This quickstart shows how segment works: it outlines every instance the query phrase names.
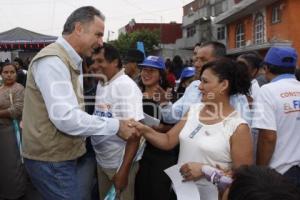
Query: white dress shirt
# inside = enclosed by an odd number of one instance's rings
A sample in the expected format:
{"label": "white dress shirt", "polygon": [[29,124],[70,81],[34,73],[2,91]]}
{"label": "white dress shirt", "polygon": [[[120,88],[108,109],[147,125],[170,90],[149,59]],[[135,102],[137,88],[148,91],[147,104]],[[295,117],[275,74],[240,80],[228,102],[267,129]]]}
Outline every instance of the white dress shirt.
{"label": "white dress shirt", "polygon": [[[42,58],[32,64],[32,69],[33,77],[43,97],[48,112],[49,118],[56,128],[67,134],[75,136],[82,135],[80,136],[101,135],[113,135],[117,133],[119,128],[119,120],[111,118],[105,118],[94,115],[90,115],[80,109],[80,106],[78,102],[71,82],[70,72],[62,61],[57,56],[47,56],[49,57]],[[62,46],[66,50],[70,57],[81,72],[81,76],[79,76],[80,87],[83,88],[82,73],[82,59],[72,47],[63,37],[59,37],[56,42]]]}

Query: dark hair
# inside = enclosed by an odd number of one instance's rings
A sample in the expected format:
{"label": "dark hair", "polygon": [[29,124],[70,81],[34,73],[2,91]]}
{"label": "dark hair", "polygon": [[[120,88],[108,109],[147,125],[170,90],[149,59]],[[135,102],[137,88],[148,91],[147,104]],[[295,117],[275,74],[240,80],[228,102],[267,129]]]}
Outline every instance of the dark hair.
{"label": "dark hair", "polygon": [[249,66],[251,69],[255,69],[259,70],[259,69],[262,65],[263,60],[262,59],[258,54],[254,53],[246,53],[248,54],[243,54],[238,57],[244,59],[245,59],[249,65]]}
{"label": "dark hair", "polygon": [[181,57],[178,55],[176,55],[174,56],[172,61],[175,66],[181,67],[183,65],[183,61]]}
{"label": "dark hair", "polygon": [[87,66],[91,66],[94,62],[94,60],[90,57],[85,57],[84,60]]}
{"label": "dark hair", "polygon": [[194,47],[194,48],[198,46],[199,48],[201,45],[201,43],[199,42],[195,44]]}
{"label": "dark hair", "polygon": [[296,67],[290,67],[286,68],[277,66],[271,64],[265,63],[264,65],[268,68],[271,73],[276,75],[287,74],[294,74],[295,72]]}
{"label": "dark hair", "polygon": [[227,80],[229,81],[229,95],[240,94],[249,95],[249,92],[251,84],[251,79],[247,69],[246,65],[242,63],[238,63],[234,61],[227,58],[220,58],[213,61],[209,62],[204,65],[203,66],[200,73],[200,77],[202,76],[203,72],[207,69],[211,69],[214,73],[218,77],[220,81]]}
{"label": "dark hair", "polygon": [[111,44],[105,43],[104,42],[103,46],[100,47],[95,49],[94,52],[94,54],[96,54],[100,53],[103,49],[104,53],[104,57],[107,61],[112,62],[117,59],[118,61],[118,66],[116,66],[120,69],[122,68],[122,64],[120,54],[118,50],[113,46]]}
{"label": "dark hair", "polygon": [[209,42],[205,42],[199,47],[203,47],[212,46],[213,50],[213,53],[214,57],[225,57],[226,55],[226,46],[222,43],[215,41],[207,41]]}
{"label": "dark hair", "polygon": [[296,68],[295,71],[295,75],[297,80],[300,81],[300,68]]}
{"label": "dark hair", "polygon": [[[159,70],[160,79],[159,84],[159,86],[165,90],[170,87],[171,87],[168,81],[167,82],[167,77],[166,70]],[[140,79],[138,85],[140,88],[143,93],[145,90],[145,86],[142,81],[142,79]]]}
{"label": "dark hair", "polygon": [[142,51],[135,49],[129,49],[126,53],[124,59],[123,58],[124,62],[128,63],[129,62],[138,63],[142,63],[144,59],[144,53]]}
{"label": "dark hair", "polygon": [[166,69],[170,71],[168,72],[175,73],[174,67],[172,61],[169,59],[168,58],[165,62]]}
{"label": "dark hair", "polygon": [[1,68],[0,66],[0,74],[1,74],[4,68],[4,67],[9,66],[13,66],[16,72],[17,72],[17,68],[15,64],[9,62],[5,62],[2,66]]}
{"label": "dark hair", "polygon": [[259,56],[260,55],[254,52],[250,52],[250,53],[240,55],[239,58],[245,59],[244,60],[248,63],[244,63],[252,70],[256,70],[256,72],[255,77],[256,75],[257,74],[259,70],[262,65],[263,59]]}
{"label": "dark hair", "polygon": [[15,58],[14,61],[18,63],[20,66],[22,68],[24,64],[21,58]]}
{"label": "dark hair", "polygon": [[172,61],[173,74],[174,73],[176,77],[176,79],[179,79],[184,66],[183,67],[183,62],[182,58],[178,55],[175,55]]}
{"label": "dark hair", "polygon": [[81,7],[72,12],[70,16],[67,19],[64,25],[63,31],[62,33],[63,35],[70,34],[74,31],[75,27],[75,23],[78,22],[84,23],[88,23],[94,20],[95,15],[96,16],[100,18],[104,21],[105,19],[104,15],[97,9],[92,6],[84,6],[86,7]]}
{"label": "dark hair", "polygon": [[298,188],[294,185],[289,182],[285,177],[274,170],[267,167],[257,166],[243,166],[239,168],[235,171],[232,184],[229,190],[228,199],[231,200],[300,200],[300,193]]}

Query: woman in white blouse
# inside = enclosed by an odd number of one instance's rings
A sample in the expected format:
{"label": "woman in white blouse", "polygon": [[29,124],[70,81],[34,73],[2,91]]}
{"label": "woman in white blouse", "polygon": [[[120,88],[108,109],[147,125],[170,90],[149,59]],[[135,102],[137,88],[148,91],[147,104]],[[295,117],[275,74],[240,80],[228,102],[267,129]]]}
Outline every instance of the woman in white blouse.
{"label": "woman in white blouse", "polygon": [[253,153],[252,140],[249,127],[246,121],[242,119],[230,104],[229,99],[230,95],[241,94],[248,94],[251,83],[245,65],[237,63],[226,58],[222,58],[215,61],[207,63],[202,67],[199,89],[202,94],[201,102],[190,106],[190,110],[182,120],[177,124],[166,134],[161,134],[150,128],[137,122],[133,123],[137,129],[150,143],[159,148],[167,150],[173,148],[176,144],[180,143],[180,150],[178,163],[181,167],[180,171],[182,174],[184,181],[195,181],[198,187],[201,196],[201,200],[211,200],[218,199],[218,191],[216,187],[205,179],[201,170],[202,165],[209,165],[213,167],[219,167],[224,170],[231,170],[242,165],[248,165],[253,163]]}

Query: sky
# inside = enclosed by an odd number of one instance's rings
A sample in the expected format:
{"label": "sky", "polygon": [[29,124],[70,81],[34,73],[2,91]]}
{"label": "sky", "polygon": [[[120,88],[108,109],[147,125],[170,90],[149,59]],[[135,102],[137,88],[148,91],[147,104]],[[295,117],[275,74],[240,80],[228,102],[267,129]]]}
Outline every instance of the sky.
{"label": "sky", "polygon": [[119,29],[129,23],[132,18],[138,23],[167,23],[174,21],[182,24],[182,7],[194,0],[0,0],[0,32],[2,32],[16,27],[20,27],[34,31],[39,33],[57,36],[61,35],[62,28],[65,21],[72,11],[82,6],[91,5],[99,9],[106,16],[105,25],[105,32],[104,37],[106,41],[109,34],[109,40],[117,38]]}

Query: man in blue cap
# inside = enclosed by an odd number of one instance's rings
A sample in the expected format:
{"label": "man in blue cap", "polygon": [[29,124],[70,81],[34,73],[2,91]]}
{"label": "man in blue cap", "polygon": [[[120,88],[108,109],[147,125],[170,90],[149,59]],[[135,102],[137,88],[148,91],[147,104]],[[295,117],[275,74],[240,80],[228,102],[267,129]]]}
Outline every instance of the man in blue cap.
{"label": "man in blue cap", "polygon": [[266,72],[266,78],[271,82],[261,87],[257,100],[253,121],[253,127],[259,129],[259,135],[257,149],[257,165],[265,165],[275,169],[280,173],[289,178],[300,187],[300,150],[299,146],[300,142],[300,136],[299,132],[300,128],[300,82],[296,80],[294,74],[297,63],[297,53],[295,49],[290,47],[272,47],[268,52],[264,60],[264,65]]}
{"label": "man in blue cap", "polygon": [[176,93],[177,91],[177,97],[178,99],[181,98],[184,93],[186,89],[194,79],[194,77],[196,73],[195,67],[185,67],[182,72],[180,77],[180,81]]}

